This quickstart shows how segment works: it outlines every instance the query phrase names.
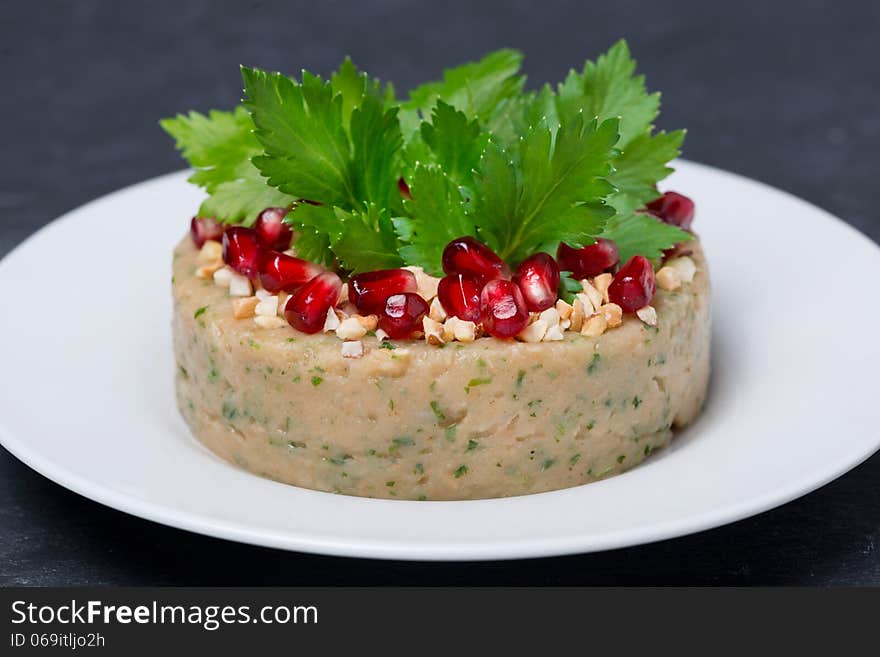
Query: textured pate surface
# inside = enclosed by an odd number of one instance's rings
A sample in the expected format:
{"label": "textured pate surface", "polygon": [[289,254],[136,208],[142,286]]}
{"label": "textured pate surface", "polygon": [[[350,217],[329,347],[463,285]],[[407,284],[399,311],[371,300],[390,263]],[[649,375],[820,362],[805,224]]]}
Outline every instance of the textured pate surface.
{"label": "textured pate surface", "polygon": [[695,241],[693,257],[698,269],[693,282],[674,292],[658,291],[653,303],[659,314],[658,327],[649,327],[633,316],[626,316],[623,325],[593,339],[568,331],[564,341],[533,344],[487,339],[436,347],[420,341],[394,341],[394,349],[379,348],[375,338],[364,338],[365,354],[361,359],[342,358],[336,335],[305,335],[290,328],[262,329],[250,319],[234,320],[227,290],[194,276],[196,250],[187,236],[174,251],[174,346],[177,362],[176,386],[179,406],[194,435],[219,456],[261,476],[307,488],[359,496],[438,500],[487,498],[526,494],[580,485],[627,470],[670,441],[673,427],[686,426],[700,413],[709,377],[710,327],[709,281],[703,254]]}

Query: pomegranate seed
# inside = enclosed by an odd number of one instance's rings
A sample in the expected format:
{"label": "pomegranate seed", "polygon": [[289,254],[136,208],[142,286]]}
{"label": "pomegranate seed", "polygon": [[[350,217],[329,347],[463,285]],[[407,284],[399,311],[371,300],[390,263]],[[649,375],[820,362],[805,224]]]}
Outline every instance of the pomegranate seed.
{"label": "pomegranate seed", "polygon": [[353,276],[348,283],[349,298],[362,314],[377,314],[384,306],[387,299],[392,295],[401,293],[416,292],[418,288],[417,282],[413,273],[404,269],[391,269],[366,272]]}
{"label": "pomegranate seed", "polygon": [[400,177],[398,181],[398,189],[400,193],[403,198],[408,200],[412,200],[412,196],[408,185],[403,177]]}
{"label": "pomegranate seed", "polygon": [[481,293],[481,300],[484,327],[490,335],[500,338],[510,338],[518,334],[528,325],[529,315],[524,299],[519,287],[511,281],[501,279],[497,279],[487,283]]}
{"label": "pomegranate seed", "polygon": [[564,243],[560,243],[557,252],[557,258],[560,270],[571,271],[576,279],[582,279],[596,276],[617,264],[619,257],[617,246],[613,241],[597,237],[595,243],[579,248],[572,247]]}
{"label": "pomegranate seed", "polygon": [[223,236],[223,259],[225,263],[241,274],[250,278],[256,278],[259,273],[259,266],[262,252],[256,232],[252,229],[239,226],[235,226],[228,229]]}
{"label": "pomegranate seed", "polygon": [[276,251],[269,251],[263,257],[260,264],[260,279],[264,288],[273,294],[283,290],[287,292],[292,292],[322,272],[323,268],[314,263]]}
{"label": "pomegranate seed", "polygon": [[528,311],[539,312],[547,309],[555,304],[560,280],[560,270],[555,260],[547,253],[540,252],[531,256],[521,263],[514,274],[513,280],[519,287],[523,295]]}
{"label": "pomegranate seed", "polygon": [[694,202],[689,198],[681,194],[669,191],[646,205],[649,212],[666,223],[677,226],[685,230],[690,230],[695,212]]}
{"label": "pomegranate seed", "polygon": [[211,240],[220,241],[224,233],[224,226],[212,218],[202,217],[193,217],[191,221],[190,231],[192,240],[197,248],[201,249],[206,240]]}
{"label": "pomegranate seed", "polygon": [[476,322],[480,320],[481,311],[480,294],[483,287],[475,276],[465,274],[449,274],[440,280],[438,287],[438,297],[443,307],[449,315],[457,317],[462,320]]}
{"label": "pomegranate seed", "polygon": [[391,338],[398,339],[409,337],[413,332],[422,328],[422,319],[429,310],[427,302],[417,294],[412,292],[398,293],[388,297],[379,315],[378,323],[380,328],[386,332]]}
{"label": "pomegranate seed", "polygon": [[302,332],[311,334],[316,333],[323,328],[328,311],[332,307],[338,302],[342,284],[340,278],[334,273],[325,271],[316,276],[296,290],[289,298],[284,308],[284,315],[290,325]]}
{"label": "pomegranate seed", "polygon": [[288,212],[287,208],[271,207],[262,211],[258,216],[254,227],[261,245],[266,250],[283,251],[289,248],[292,240],[293,234],[291,227],[282,221]]}
{"label": "pomegranate seed", "polygon": [[451,241],[445,248],[442,255],[443,270],[448,274],[459,273],[472,274],[484,283],[499,278],[510,279],[510,270],[506,263],[486,245],[471,237],[465,236]]}
{"label": "pomegranate seed", "polygon": [[642,256],[636,255],[629,259],[615,275],[608,289],[608,293],[610,301],[619,305],[626,312],[634,312],[649,304],[656,290],[656,285],[653,268],[649,260]]}

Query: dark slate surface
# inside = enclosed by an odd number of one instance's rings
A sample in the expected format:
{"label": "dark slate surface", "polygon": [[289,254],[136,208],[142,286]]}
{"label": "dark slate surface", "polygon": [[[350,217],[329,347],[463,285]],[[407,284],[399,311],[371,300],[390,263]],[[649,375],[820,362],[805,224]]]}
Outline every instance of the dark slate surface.
{"label": "dark slate surface", "polygon": [[[527,53],[525,69],[533,83],[559,80],[569,67],[598,52],[620,36],[627,36],[652,87],[665,91],[662,127],[689,127],[686,157],[745,174],[799,195],[843,218],[876,240],[880,238],[877,183],[880,142],[880,91],[875,52],[880,10],[874,2],[722,3],[694,2],[508,2],[493,10],[487,3],[322,2],[301,4],[182,2],[171,3],[6,2],[0,16],[0,55],[3,71],[0,256],[60,213],[113,190],[182,166],[155,120],[179,110],[231,106],[238,98],[240,62],[294,72],[303,67],[326,74],[347,52],[363,67],[403,89],[446,66],[507,44]],[[755,518],[690,537],[606,553],[554,559],[471,564],[415,564],[318,557],[250,547],[173,530],[102,507],[49,482],[0,449],[0,584],[95,584],[880,584],[880,455],[813,494]],[[825,254],[818,244],[813,252],[786,254],[791,266],[845,266],[846,254]],[[750,222],[748,199],[729,199],[742,207],[742,226],[760,239],[760,227]],[[132,226],[132,237],[149,226]]]}

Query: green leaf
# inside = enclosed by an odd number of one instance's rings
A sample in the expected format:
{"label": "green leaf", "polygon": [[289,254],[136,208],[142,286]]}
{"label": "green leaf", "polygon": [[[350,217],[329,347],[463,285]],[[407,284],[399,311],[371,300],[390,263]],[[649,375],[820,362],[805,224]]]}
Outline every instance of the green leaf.
{"label": "green leaf", "polygon": [[517,75],[522,61],[522,54],[514,50],[504,49],[491,53],[479,61],[467,63],[452,69],[445,70],[442,81],[423,84],[412,91],[408,100],[401,105],[402,122],[409,135],[418,125],[419,115],[427,118],[437,100],[441,100],[464,112],[466,116],[479,119],[482,124],[489,121],[505,100],[518,96],[521,92],[525,81],[525,77]]}
{"label": "green leaf", "polygon": [[182,155],[196,170],[189,180],[211,193],[218,185],[238,178],[241,165],[253,155],[260,152],[260,144],[252,134],[253,124],[247,111],[240,106],[231,112],[211,110],[207,116],[193,111],[187,114],[161,120],[159,125],[174,138]]}
{"label": "green leaf", "polygon": [[175,139],[177,147],[195,170],[189,181],[204,188],[209,195],[198,210],[200,215],[213,217],[226,222],[251,224],[265,207],[290,205],[295,199],[269,186],[251,162],[251,157],[261,152],[260,142],[252,135],[253,123],[247,111],[240,106],[231,112],[213,110],[207,115],[193,112],[160,121],[161,127]]}
{"label": "green leaf", "polygon": [[331,85],[304,71],[301,85],[281,74],[243,67],[242,73],[247,99],[244,104],[251,112],[256,129],[255,133],[266,153],[254,158],[253,162],[271,185],[292,196],[349,208],[358,204],[351,168],[351,149],[343,122],[342,111],[342,94],[334,94]]}
{"label": "green leaf", "polygon": [[558,90],[560,115],[570,116],[580,111],[589,117],[598,117],[599,121],[620,116],[620,148],[625,147],[636,137],[650,132],[654,121],[659,111],[660,97],[658,93],[648,94],[643,75],[635,75],[636,62],[632,59],[626,40],[620,40],[594,62],[586,61],[581,74],[571,71]]}
{"label": "green leaf", "polygon": [[615,241],[618,247],[621,262],[624,262],[634,255],[639,254],[653,260],[661,257],[663,250],[668,249],[678,243],[693,239],[691,234],[677,227],[665,223],[646,213],[638,213],[626,215],[618,215],[608,222],[601,236]]}
{"label": "green leaf", "polygon": [[562,271],[560,274],[560,282],[558,288],[558,297],[570,304],[574,302],[575,295],[583,291],[583,289],[579,281],[575,279],[572,272],[568,271]]}
{"label": "green leaf", "polygon": [[472,221],[466,214],[461,192],[451,178],[438,166],[418,165],[409,183],[412,199],[404,202],[404,208],[409,216],[394,218],[394,225],[401,239],[405,244],[399,252],[407,264],[421,266],[429,273],[442,275],[441,258],[442,252],[448,242],[460,236],[473,234],[474,228]]}
{"label": "green leaf", "polygon": [[469,121],[463,112],[439,99],[431,115],[431,123],[424,122],[421,126],[421,138],[433,153],[435,162],[439,164],[450,177],[463,185],[472,181],[472,172],[479,164],[480,157],[489,139],[489,134],[481,131],[479,124],[476,120]]}
{"label": "green leaf", "polygon": [[586,124],[580,114],[574,121],[559,128],[554,142],[551,130],[546,127],[537,127],[525,135],[514,155],[496,148],[487,149],[477,183],[473,217],[480,233],[501,256],[515,264],[536,250],[563,241],[577,244],[593,239],[601,230],[605,222],[613,213],[613,209],[605,205],[604,198],[615,190],[605,179],[612,171],[609,161],[619,134],[617,120],[609,120],[597,125],[595,119]]}
{"label": "green leaf", "polygon": [[337,231],[329,233],[331,248],[346,268],[355,272],[398,267],[405,264],[399,253],[399,245],[387,209],[371,204],[364,210],[350,213],[335,207],[334,212],[339,223]]}
{"label": "green leaf", "polygon": [[326,233],[320,232],[312,227],[291,222],[299,235],[294,245],[294,249],[297,256],[316,263],[326,266],[333,266],[335,257],[330,249],[329,238]]}
{"label": "green leaf", "polygon": [[685,135],[684,131],[679,130],[670,133],[662,132],[652,135],[644,134],[631,141],[613,162],[616,171],[608,178],[618,191],[612,196],[610,202],[620,214],[627,215],[659,196],[656,187],[657,182],[667,177],[673,170],[667,163],[677,156]]}
{"label": "green leaf", "polygon": [[400,197],[397,186],[398,154],[403,142],[397,117],[397,108],[384,110],[382,101],[378,97],[366,96],[358,107],[353,110],[351,117],[351,137],[353,145],[353,155],[352,166],[355,196],[360,202],[377,204],[381,207],[388,208],[395,202],[399,203]]}
{"label": "green leaf", "polygon": [[199,209],[199,215],[215,217],[225,222],[240,223],[249,226],[253,224],[260,212],[269,207],[286,207],[295,202],[294,198],[268,185],[266,179],[262,177],[254,166],[247,162],[243,168],[243,174],[237,179],[221,183],[214,188],[212,194],[204,200]]}

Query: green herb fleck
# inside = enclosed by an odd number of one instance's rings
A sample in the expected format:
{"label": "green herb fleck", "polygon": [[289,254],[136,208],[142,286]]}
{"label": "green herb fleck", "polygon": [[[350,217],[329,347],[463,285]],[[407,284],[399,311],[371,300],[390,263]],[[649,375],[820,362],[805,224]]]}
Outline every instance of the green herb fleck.
{"label": "green herb fleck", "polygon": [[545,471],[547,470],[555,464],[555,459],[548,459],[544,460],[541,466],[541,471]]}
{"label": "green herb fleck", "polygon": [[632,401],[633,408],[637,409],[640,405],[641,405],[642,401],[638,396],[635,396]]}
{"label": "green herb fleck", "polygon": [[587,373],[590,375],[594,374],[598,367],[601,360],[601,355],[597,352],[593,354],[592,359],[587,368]]}
{"label": "green herb fleck", "polygon": [[395,447],[410,446],[414,445],[415,441],[409,437],[400,437],[393,439],[392,443]]}
{"label": "green herb fleck", "polygon": [[381,349],[394,350],[396,349],[396,346],[391,342],[386,340],[381,342],[380,346],[379,346]]}
{"label": "green herb fleck", "polygon": [[616,460],[618,464],[622,464],[626,458],[625,455],[619,455]]}
{"label": "green herb fleck", "polygon": [[208,308],[208,306],[203,306],[196,310],[194,314],[194,318],[197,318],[204,314]]}
{"label": "green herb fleck", "polygon": [[432,400],[430,403],[431,408],[438,421],[442,422],[446,420],[446,417],[442,410],[438,401]]}
{"label": "green herb fleck", "polygon": [[316,387],[320,385],[323,381],[323,378],[319,376],[315,376],[311,377],[311,384]]}
{"label": "green herb fleck", "polygon": [[523,384],[526,375],[526,371],[524,370],[519,370],[517,375],[516,384],[517,388],[521,388]]}
{"label": "green herb fleck", "polygon": [[464,475],[468,473],[468,467],[465,465],[461,465],[455,470],[453,474],[455,478],[459,478]]}
{"label": "green herb fleck", "polygon": [[224,400],[222,407],[222,413],[223,417],[230,421],[236,418],[239,414],[238,409],[230,403]]}
{"label": "green herb fleck", "polygon": [[465,451],[468,452],[475,450],[479,446],[479,442],[475,440],[469,438],[467,447]]}
{"label": "green herb fleck", "polygon": [[468,383],[465,389],[466,393],[469,393],[470,389],[479,386],[489,384],[492,382],[492,378],[472,378]]}

